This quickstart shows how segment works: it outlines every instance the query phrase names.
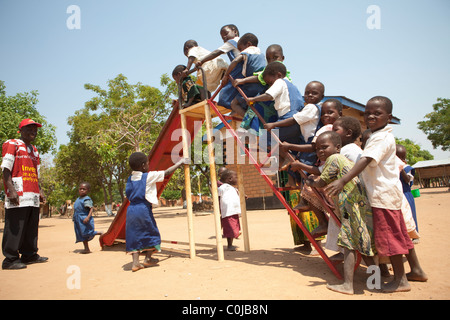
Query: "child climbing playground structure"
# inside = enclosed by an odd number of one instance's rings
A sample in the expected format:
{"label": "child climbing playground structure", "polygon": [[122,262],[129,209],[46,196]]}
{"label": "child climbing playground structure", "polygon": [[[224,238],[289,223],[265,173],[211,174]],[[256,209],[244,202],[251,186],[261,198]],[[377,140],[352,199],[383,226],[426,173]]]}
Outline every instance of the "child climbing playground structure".
{"label": "child climbing playground structure", "polygon": [[[296,188],[279,188],[266,173],[264,169],[265,162],[259,163],[250,150],[240,138],[236,131],[239,119],[226,115],[230,110],[218,105],[214,99],[223,87],[219,87],[211,98],[186,108],[174,107],[149,155],[149,166],[152,171],[167,169],[172,163],[172,151],[179,141],[173,141],[169,138],[174,130],[182,128],[182,157],[190,158],[190,143],[199,130],[199,126],[194,126],[194,121],[200,121],[206,125],[206,137],[208,148],[208,159],[210,167],[211,196],[213,203],[213,209],[216,239],[217,261],[224,261],[224,252],[222,240],[221,223],[218,194],[212,119],[218,118],[235,140],[235,148],[243,151],[250,162],[269,186],[274,194],[308,239],[337,278],[342,279],[341,275],[327,255],[298,217],[296,213],[283,196],[282,191],[291,190]],[[127,199],[118,212],[108,231],[99,238],[101,246],[110,246],[118,239],[125,239],[126,210],[128,206]],[[242,167],[239,163],[236,167],[241,208],[242,231],[244,243],[244,252],[250,252],[250,247]],[[195,247],[192,202],[192,197],[186,196],[189,244],[189,255],[192,260],[196,255]],[[184,170],[186,195],[191,195],[191,181],[189,164],[184,164]],[[332,210],[313,187],[313,191],[327,210],[329,217],[334,219],[339,226],[340,221]],[[158,197],[162,192],[170,179],[168,175],[163,182],[157,184]],[[267,159],[275,152],[280,141],[276,135],[271,132],[272,139],[277,142],[276,147],[272,149]],[[264,120],[253,106],[249,106],[263,124]],[[247,100],[248,99],[238,86],[239,93]],[[206,79],[203,77],[204,90],[206,91]],[[304,173],[300,172],[302,178],[306,178]],[[357,266],[362,258],[358,256]],[[166,242],[177,243],[177,241],[162,241]],[[292,155],[288,156],[293,160]]]}

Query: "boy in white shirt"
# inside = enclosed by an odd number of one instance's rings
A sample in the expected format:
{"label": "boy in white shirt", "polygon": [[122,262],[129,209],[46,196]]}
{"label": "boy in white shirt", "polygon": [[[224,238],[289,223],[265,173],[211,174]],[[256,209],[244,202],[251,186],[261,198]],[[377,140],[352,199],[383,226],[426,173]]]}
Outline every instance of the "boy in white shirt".
{"label": "boy in white shirt", "polygon": [[[421,268],[412,243],[408,235],[401,210],[402,202],[402,187],[398,177],[398,168],[396,164],[396,146],[391,127],[387,126],[392,117],[392,103],[390,99],[380,96],[375,96],[367,102],[364,115],[365,123],[373,133],[367,141],[361,157],[350,171],[340,179],[328,185],[325,189],[331,197],[337,195],[350,180],[361,173],[362,175],[372,209],[373,215],[374,233],[375,243],[378,253],[382,256],[389,256],[394,270],[394,280],[382,287],[384,292],[395,292],[410,291],[408,280],[415,281],[427,281],[427,276]],[[402,258],[404,253],[407,257],[411,267],[411,272],[406,276]]]}
{"label": "boy in white shirt", "polygon": [[[204,70],[205,74],[207,89],[209,92],[213,92],[217,89],[224,74],[228,67],[228,64],[219,56],[202,64],[202,69]],[[189,40],[185,42],[183,47],[183,51],[186,57],[188,57],[187,69],[185,72],[187,76],[187,74],[191,68],[192,65],[197,63],[200,60],[208,56],[211,52],[202,47],[198,46],[198,43],[194,40]],[[197,75],[197,84],[203,86],[203,76],[201,70],[198,70]]]}

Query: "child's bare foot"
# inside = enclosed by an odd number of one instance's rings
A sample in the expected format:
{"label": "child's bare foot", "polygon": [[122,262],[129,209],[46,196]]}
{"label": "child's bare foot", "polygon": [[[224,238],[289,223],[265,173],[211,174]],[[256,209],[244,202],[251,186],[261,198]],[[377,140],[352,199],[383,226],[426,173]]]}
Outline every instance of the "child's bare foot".
{"label": "child's bare foot", "polygon": [[310,242],[308,241],[303,244],[303,246],[296,247],[294,250],[301,252],[305,254],[307,254],[311,253],[312,249]]}
{"label": "child's bare foot", "polygon": [[132,272],[135,272],[139,270],[144,268],[145,267],[141,264],[137,265],[133,265],[132,268]]}
{"label": "child's bare foot", "polygon": [[408,281],[426,282],[428,280],[428,276],[423,272],[414,272],[412,271],[406,274],[406,276]]}
{"label": "child's bare foot", "polygon": [[80,250],[80,254],[88,254],[92,252],[88,249],[85,249],[81,251]]}
{"label": "child's bare foot", "polygon": [[345,283],[344,283],[340,285],[333,285],[327,284],[327,289],[337,292],[349,295],[353,295],[354,293],[353,287],[350,286]]}
{"label": "child's bare foot", "polygon": [[237,249],[237,247],[232,245],[231,246],[227,246],[227,250],[230,251],[236,251]]}
{"label": "child's bare foot", "polygon": [[400,281],[394,279],[394,280],[386,284],[382,285],[382,292],[385,293],[403,292],[407,292],[411,290],[411,288],[405,275]]}
{"label": "child's bare foot", "polygon": [[158,264],[159,260],[159,259],[152,258],[150,257],[151,258],[146,258],[142,264],[145,268],[155,266]]}

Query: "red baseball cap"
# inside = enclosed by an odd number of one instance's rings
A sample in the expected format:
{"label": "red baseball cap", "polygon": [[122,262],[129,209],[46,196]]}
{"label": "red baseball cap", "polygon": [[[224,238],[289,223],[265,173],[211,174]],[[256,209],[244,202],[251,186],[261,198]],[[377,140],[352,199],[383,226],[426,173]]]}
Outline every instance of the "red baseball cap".
{"label": "red baseball cap", "polygon": [[37,127],[42,127],[42,125],[36,122],[31,119],[25,119],[21,121],[19,125],[19,129],[20,129],[25,126],[32,125],[37,125]]}

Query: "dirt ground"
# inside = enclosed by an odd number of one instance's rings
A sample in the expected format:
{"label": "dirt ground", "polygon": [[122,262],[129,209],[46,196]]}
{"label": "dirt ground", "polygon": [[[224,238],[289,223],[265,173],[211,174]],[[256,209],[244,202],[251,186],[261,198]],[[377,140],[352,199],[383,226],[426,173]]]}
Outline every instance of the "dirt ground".
{"label": "dirt ground", "polygon": [[[225,252],[225,261],[218,263],[216,248],[197,246],[195,259],[190,259],[188,253],[181,252],[189,247],[181,244],[162,243],[163,251],[154,256],[160,259],[159,266],[131,272],[131,256],[124,253],[124,243],[101,249],[97,238],[90,242],[92,254],[80,254],[82,243],[75,244],[75,239],[72,220],[60,216],[40,220],[39,237],[39,255],[50,257],[47,263],[31,265],[22,270],[0,270],[0,299],[70,299],[144,299],[167,300],[235,300],[354,299],[366,300],[397,299],[450,299],[450,257],[447,242],[450,238],[450,193],[444,188],[421,190],[421,197],[416,199],[421,238],[416,250],[421,264],[430,279],[425,283],[411,282],[412,291],[404,293],[386,294],[366,288],[367,268],[363,266],[357,269],[355,276],[355,293],[352,297],[327,290],[325,284],[339,282],[321,258],[304,255],[294,250],[288,215],[285,210],[249,211],[248,216],[251,253],[245,253],[242,237],[234,242],[240,248],[234,252]],[[155,208],[155,217],[164,240],[188,242],[186,212],[181,208]],[[215,244],[214,219],[212,213],[194,216],[194,232],[197,244]],[[113,219],[100,212],[95,218],[96,229],[106,231]],[[405,268],[409,273],[409,266],[405,262]],[[4,223],[0,223],[2,234]]]}

